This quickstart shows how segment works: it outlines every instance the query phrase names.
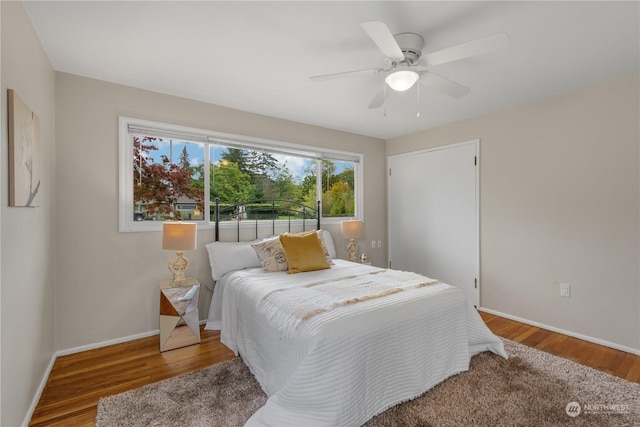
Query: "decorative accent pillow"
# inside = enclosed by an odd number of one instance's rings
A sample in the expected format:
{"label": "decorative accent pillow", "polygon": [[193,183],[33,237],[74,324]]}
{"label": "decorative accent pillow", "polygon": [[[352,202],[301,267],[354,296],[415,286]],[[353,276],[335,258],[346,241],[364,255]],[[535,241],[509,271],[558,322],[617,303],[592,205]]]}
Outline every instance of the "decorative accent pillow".
{"label": "decorative accent pillow", "polygon": [[232,271],[261,266],[260,261],[251,246],[252,242],[213,242],[205,245],[208,251],[212,277],[215,282],[228,272]]}
{"label": "decorative accent pillow", "polygon": [[[327,261],[337,258],[336,249],[335,245],[333,243],[333,238],[327,230],[321,229],[317,231],[322,241],[322,245],[325,250],[325,252],[329,257]],[[328,264],[333,265],[333,261]]]}
{"label": "decorative accent pillow", "polygon": [[280,235],[279,239],[286,256],[289,267],[287,271],[290,274],[308,271],[312,271],[330,268],[325,255],[320,238],[314,230],[306,233],[286,234]]}
{"label": "decorative accent pillow", "polygon": [[331,234],[327,230],[321,229],[316,231],[317,232],[321,240],[327,261],[331,265],[335,265],[332,260],[337,257],[337,256],[333,240]]}
{"label": "decorative accent pillow", "polygon": [[289,267],[287,262],[287,258],[279,240],[278,236],[269,238],[251,245],[255,253],[259,259],[263,270],[265,272],[287,271]]}

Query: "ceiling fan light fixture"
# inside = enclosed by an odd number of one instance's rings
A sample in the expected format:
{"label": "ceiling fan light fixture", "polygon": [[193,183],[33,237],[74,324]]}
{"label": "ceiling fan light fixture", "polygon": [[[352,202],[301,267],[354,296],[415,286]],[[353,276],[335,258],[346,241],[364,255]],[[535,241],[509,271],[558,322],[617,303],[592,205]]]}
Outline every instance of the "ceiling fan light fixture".
{"label": "ceiling fan light fixture", "polygon": [[410,70],[399,70],[401,71],[396,71],[386,76],[385,80],[386,84],[390,86],[393,90],[398,91],[405,91],[409,89],[416,83],[419,78],[419,74],[414,71]]}

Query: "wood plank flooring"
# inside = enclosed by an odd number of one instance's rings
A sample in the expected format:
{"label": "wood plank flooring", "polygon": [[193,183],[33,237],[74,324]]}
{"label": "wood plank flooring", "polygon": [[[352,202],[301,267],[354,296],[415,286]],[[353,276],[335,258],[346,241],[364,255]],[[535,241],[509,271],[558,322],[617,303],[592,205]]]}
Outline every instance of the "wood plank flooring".
{"label": "wood plank flooring", "polygon": [[630,381],[640,383],[640,356],[596,344],[572,337],[496,316],[488,313],[480,312],[481,316],[487,325],[494,334],[511,340],[573,361]]}
{"label": "wood plank flooring", "polygon": [[220,342],[219,331],[206,331],[201,327],[201,343],[161,353],[159,351],[159,336],[155,336],[65,356],[59,357],[55,363],[31,420],[30,426],[93,426],[97,411],[97,403],[101,397],[116,394],[206,367],[235,357],[231,351]]}
{"label": "wood plank flooring", "polygon": [[[200,369],[233,358],[234,354],[220,342],[219,332],[201,330],[201,344],[159,353],[159,337],[155,336],[97,349],[60,357],[56,361],[29,426],[93,426],[97,410],[97,403],[101,397],[120,393],[152,383]],[[605,347],[496,316],[481,312],[482,319],[496,335],[557,355],[631,381],[640,383],[640,356]]]}

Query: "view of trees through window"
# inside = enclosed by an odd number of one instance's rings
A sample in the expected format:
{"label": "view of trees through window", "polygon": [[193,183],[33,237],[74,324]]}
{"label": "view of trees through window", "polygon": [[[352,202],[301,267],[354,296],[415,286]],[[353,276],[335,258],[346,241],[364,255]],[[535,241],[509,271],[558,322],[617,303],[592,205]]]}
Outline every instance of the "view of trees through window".
{"label": "view of trees through window", "polygon": [[[285,200],[301,202],[310,207],[314,207],[321,196],[322,217],[355,217],[355,162],[336,160],[319,160],[292,155],[236,148],[213,144],[172,140],[140,135],[133,135],[133,178],[134,220],[139,221],[162,220],[173,218],[188,220],[214,220],[214,199],[219,198],[222,207],[253,200]],[[207,167],[209,180],[205,181]]]}

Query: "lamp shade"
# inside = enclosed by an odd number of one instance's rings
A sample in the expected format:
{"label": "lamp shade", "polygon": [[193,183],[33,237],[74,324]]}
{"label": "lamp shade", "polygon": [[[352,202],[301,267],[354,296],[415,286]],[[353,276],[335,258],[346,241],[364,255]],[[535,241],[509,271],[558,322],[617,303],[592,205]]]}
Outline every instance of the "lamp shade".
{"label": "lamp shade", "polygon": [[180,251],[191,250],[195,250],[197,240],[196,227],[196,223],[174,222],[164,222],[162,230],[162,248],[164,249]]}
{"label": "lamp shade", "polygon": [[363,222],[360,220],[346,220],[341,222],[341,233],[343,238],[348,239],[357,239],[362,237],[363,233]]}
{"label": "lamp shade", "polygon": [[394,90],[399,91],[404,91],[410,89],[416,82],[419,78],[419,75],[415,71],[409,70],[400,70],[402,71],[397,71],[390,74],[385,78],[385,82]]}

